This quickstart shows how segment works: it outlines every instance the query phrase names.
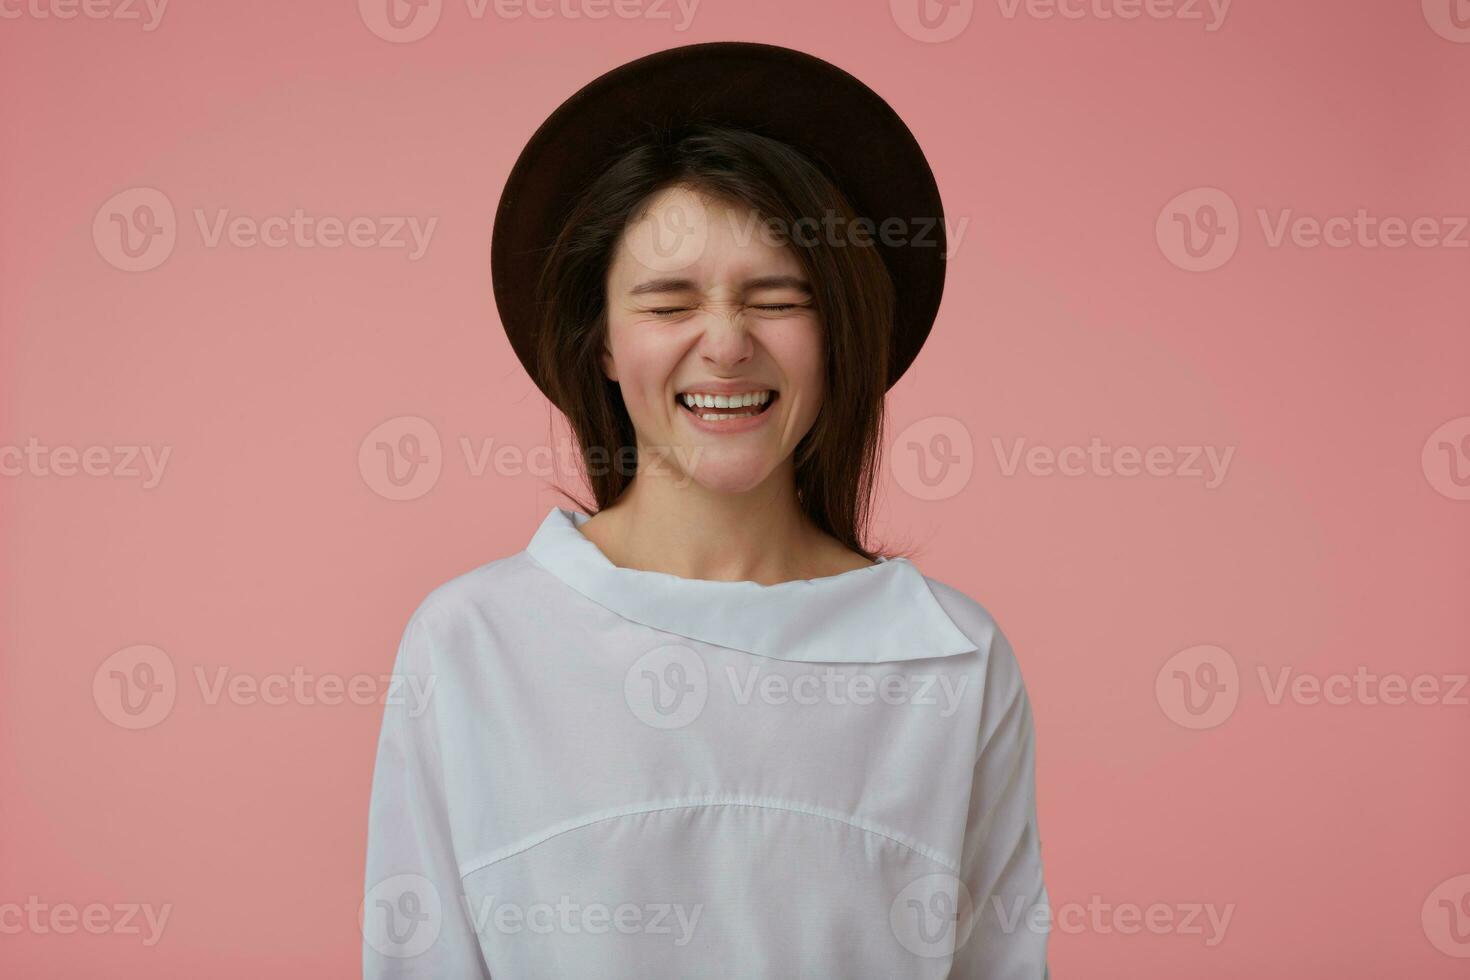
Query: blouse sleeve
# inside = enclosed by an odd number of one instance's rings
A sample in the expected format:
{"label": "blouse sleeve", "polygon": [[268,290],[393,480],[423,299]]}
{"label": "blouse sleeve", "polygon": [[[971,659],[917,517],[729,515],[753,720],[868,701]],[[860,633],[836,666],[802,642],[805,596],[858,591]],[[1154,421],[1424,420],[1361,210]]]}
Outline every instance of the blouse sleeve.
{"label": "blouse sleeve", "polygon": [[1035,794],[1035,737],[1030,703],[1009,642],[997,628],[987,660],[981,730],[961,859],[961,877],[973,904],[972,930],[956,952],[951,976],[957,980],[1048,980],[1046,953],[1051,914],[1043,878]]}
{"label": "blouse sleeve", "polygon": [[465,911],[450,826],[435,709],[433,668],[426,645],[424,614],[421,610],[409,623],[398,650],[392,687],[400,696],[387,698],[378,745],[369,808],[365,895],[362,910],[364,980],[407,980],[411,978],[489,978],[478,941]]}

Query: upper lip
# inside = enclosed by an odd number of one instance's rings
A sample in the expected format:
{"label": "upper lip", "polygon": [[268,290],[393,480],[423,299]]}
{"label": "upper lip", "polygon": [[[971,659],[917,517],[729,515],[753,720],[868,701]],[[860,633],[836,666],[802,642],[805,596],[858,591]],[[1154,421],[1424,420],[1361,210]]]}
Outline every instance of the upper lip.
{"label": "upper lip", "polygon": [[742,394],[763,391],[776,391],[774,387],[757,382],[747,381],[708,381],[689,384],[678,389],[678,394],[694,393],[703,394]]}

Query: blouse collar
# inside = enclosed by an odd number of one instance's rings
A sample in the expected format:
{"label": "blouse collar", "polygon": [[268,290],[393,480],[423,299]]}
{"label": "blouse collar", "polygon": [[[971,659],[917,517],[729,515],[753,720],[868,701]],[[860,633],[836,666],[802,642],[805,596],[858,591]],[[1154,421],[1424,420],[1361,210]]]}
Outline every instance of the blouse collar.
{"label": "blouse collar", "polygon": [[579,529],[590,517],[554,506],[532,538],[526,550],[544,568],[574,590],[630,621],[702,642],[786,661],[864,663],[926,659],[961,654],[977,649],[942,610],[919,570],[905,558],[880,559],[878,564],[826,577],[770,585],[689,579],[665,573],[622,568],[613,564]]}

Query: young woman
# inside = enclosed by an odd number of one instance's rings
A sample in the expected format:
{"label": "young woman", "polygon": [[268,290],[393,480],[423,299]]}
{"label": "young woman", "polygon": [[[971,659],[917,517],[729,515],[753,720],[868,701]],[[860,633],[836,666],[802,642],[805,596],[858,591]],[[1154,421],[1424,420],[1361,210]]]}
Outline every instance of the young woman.
{"label": "young woman", "polygon": [[865,543],[886,391],[915,356],[934,319],[943,279],[942,209],[930,170],[907,128],[877,95],[837,67],[787,48],[730,43],[679,48],[628,64],[583,88],[538,129],[507,181],[492,245],[497,302],[515,350],[578,438],[594,503],[549,512],[524,551],[447,582],[425,600],[406,627],[395,670],[430,700],[386,709],[373,784],[363,922],[365,977],[628,978],[1045,978],[1047,909],[1035,808],[1033,722],[1025,689],[1008,641],[980,604]]}

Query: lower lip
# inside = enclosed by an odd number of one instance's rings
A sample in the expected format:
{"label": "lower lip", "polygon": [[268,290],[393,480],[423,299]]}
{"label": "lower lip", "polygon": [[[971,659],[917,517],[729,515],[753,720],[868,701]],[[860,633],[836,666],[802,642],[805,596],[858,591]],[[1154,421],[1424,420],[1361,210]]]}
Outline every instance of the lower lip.
{"label": "lower lip", "polygon": [[748,432],[761,427],[772,413],[774,400],[760,413],[741,418],[718,421],[709,421],[702,418],[680,402],[677,410],[688,422],[701,431],[717,434],[736,434]]}

